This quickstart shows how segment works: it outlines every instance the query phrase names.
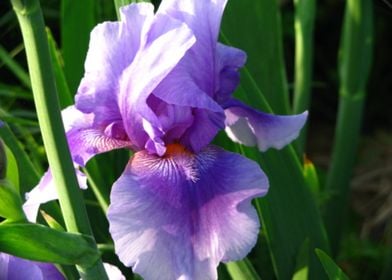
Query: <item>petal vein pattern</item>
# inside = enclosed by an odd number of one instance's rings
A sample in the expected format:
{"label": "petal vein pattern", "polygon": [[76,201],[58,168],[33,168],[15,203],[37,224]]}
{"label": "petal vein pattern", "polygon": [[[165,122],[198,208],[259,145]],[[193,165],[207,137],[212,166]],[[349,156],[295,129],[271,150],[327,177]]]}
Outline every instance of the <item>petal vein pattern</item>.
{"label": "petal vein pattern", "polygon": [[110,231],[115,243],[116,252],[125,265],[132,266],[135,271],[147,279],[216,279],[216,268],[220,261],[231,261],[240,259],[248,253],[256,242],[259,229],[258,215],[250,202],[252,198],[263,196],[268,191],[268,180],[257,164],[239,155],[227,152],[214,146],[209,146],[198,154],[192,154],[185,150],[176,151],[163,157],[151,155],[144,151],[138,152],[130,161],[123,174],[112,187],[111,202],[108,212]]}

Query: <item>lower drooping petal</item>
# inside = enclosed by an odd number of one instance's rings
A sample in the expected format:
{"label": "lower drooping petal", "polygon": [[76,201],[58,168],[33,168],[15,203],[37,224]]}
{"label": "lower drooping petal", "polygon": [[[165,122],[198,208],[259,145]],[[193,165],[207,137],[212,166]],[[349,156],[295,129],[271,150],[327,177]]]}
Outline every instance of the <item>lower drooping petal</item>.
{"label": "lower drooping petal", "polygon": [[[40,205],[50,201],[58,199],[58,195],[53,177],[50,168],[41,179],[37,186],[36,186],[28,193],[26,193],[26,201],[23,205],[23,209],[25,214],[27,218],[30,222],[36,222],[38,212]],[[81,189],[87,189],[87,178],[82,172],[77,169],[75,169],[76,174],[79,185]]]}
{"label": "lower drooping petal", "polygon": [[308,113],[307,112],[297,115],[288,115],[286,116],[269,114],[257,111],[247,106],[236,100],[232,100],[230,105],[225,106],[226,124],[226,132],[233,141],[249,146],[257,146],[260,151],[265,151],[272,147],[278,149],[282,148],[298,137],[299,133],[306,121]]}
{"label": "lower drooping petal", "polygon": [[265,195],[268,189],[268,180],[260,168],[256,163],[237,154],[230,153],[216,147],[209,146],[197,154],[192,154],[178,144],[168,145],[165,157],[152,156],[145,151],[137,152],[129,163],[122,175],[113,186],[108,214],[111,234],[115,243],[116,252],[123,263],[128,266],[133,266],[134,271],[147,279],[199,279],[204,280],[217,278],[216,268],[220,261],[226,262],[241,259],[247,255],[256,242],[259,229],[259,222],[256,211],[250,202],[252,198]]}

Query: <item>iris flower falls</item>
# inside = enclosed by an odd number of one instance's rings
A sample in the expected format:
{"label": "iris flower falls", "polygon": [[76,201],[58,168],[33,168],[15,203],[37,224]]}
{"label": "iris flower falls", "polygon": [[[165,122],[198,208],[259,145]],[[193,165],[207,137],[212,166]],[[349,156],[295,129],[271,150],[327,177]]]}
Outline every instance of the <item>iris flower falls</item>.
{"label": "iris flower falls", "polygon": [[[63,120],[71,153],[75,166],[84,166],[93,155],[126,147],[134,152],[122,174],[111,188],[110,204],[107,215],[116,253],[121,261],[146,279],[216,279],[218,263],[243,259],[256,243],[260,226],[259,219],[250,200],[266,195],[269,186],[267,178],[257,163],[238,154],[229,152],[211,144],[217,133],[224,129],[233,141],[250,146],[257,146],[261,152],[273,147],[280,149],[297,137],[307,118],[307,113],[289,116],[277,116],[254,110],[231,96],[239,83],[239,69],[245,65],[246,55],[243,51],[217,42],[220,24],[226,1],[220,0],[201,0],[197,1],[163,0],[155,14],[153,4],[145,3],[131,4],[120,9],[121,21],[105,22],[95,27],[91,34],[84,75],[75,98],[75,105],[63,110]],[[25,209],[56,198],[50,171],[39,186],[28,197]],[[31,210],[35,216],[37,210],[34,206]]]}

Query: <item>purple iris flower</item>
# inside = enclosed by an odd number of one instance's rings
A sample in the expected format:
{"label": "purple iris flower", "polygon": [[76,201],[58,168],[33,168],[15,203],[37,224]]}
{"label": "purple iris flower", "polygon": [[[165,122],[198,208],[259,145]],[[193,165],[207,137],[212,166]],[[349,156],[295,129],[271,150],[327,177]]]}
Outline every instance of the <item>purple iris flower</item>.
{"label": "purple iris flower", "polygon": [[306,120],[307,113],[291,116],[276,116],[256,111],[234,99],[232,94],[239,82],[238,70],[246,62],[246,54],[240,50],[217,42],[222,14],[226,4],[226,0],[199,0],[195,1],[163,0],[155,15],[153,5],[146,3],[132,4],[121,9],[121,20],[117,22],[104,22],[92,30],[85,66],[85,73],[76,96],[76,105],[63,110],[63,118],[74,163],[83,167],[93,155],[120,148],[129,148],[136,152],[112,188],[108,218],[116,252],[122,262],[147,279],[216,279],[218,262],[236,261],[245,257],[256,243],[260,225],[258,216],[250,200],[267,194],[268,180],[258,164],[240,155],[228,152],[209,144],[220,129],[224,129],[233,141],[250,146],[257,146],[262,152],[272,147],[280,149],[297,137]]}
{"label": "purple iris flower", "polygon": [[58,271],[56,267],[52,264],[37,262],[32,261],[23,259],[10,255],[4,253],[0,253],[0,279],[5,280],[17,280],[21,279],[26,280],[65,280],[64,276]]}

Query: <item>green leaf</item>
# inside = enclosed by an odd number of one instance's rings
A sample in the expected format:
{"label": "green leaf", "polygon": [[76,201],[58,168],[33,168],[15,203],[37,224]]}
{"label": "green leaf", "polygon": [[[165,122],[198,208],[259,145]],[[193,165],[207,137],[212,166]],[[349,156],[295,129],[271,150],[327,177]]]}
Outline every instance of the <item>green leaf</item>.
{"label": "green leaf", "polygon": [[65,232],[65,229],[51,216],[47,213],[45,211],[41,210],[40,212],[46,222],[49,226],[51,228],[60,231]]}
{"label": "green leaf", "polygon": [[28,91],[19,86],[15,86],[2,83],[0,83],[0,96],[5,97],[22,99],[27,100],[32,100],[33,98],[32,94]]}
{"label": "green leaf", "polygon": [[323,251],[319,249],[315,249],[315,251],[319,259],[323,266],[325,271],[327,274],[329,278],[329,280],[349,280],[349,278],[333,260]]}
{"label": "green leaf", "polygon": [[5,180],[0,180],[0,216],[5,218],[9,220],[15,221],[26,220],[22,207],[22,203],[21,199],[19,195],[13,187],[9,181]]}
{"label": "green leaf", "polygon": [[261,280],[261,279],[255,270],[250,262],[246,257],[245,259],[235,262],[230,262],[226,264],[226,269],[227,267],[228,272],[232,278],[232,279],[239,280]]}
{"label": "green leaf", "polygon": [[27,192],[34,186],[38,183],[40,177],[34,166],[28,156],[24,150],[23,146],[18,140],[10,129],[6,123],[4,126],[0,127],[0,136],[9,149],[11,150],[13,155],[18,159],[16,162],[18,166],[19,174],[24,174],[19,179],[20,184],[19,186],[21,194]]}
{"label": "green leaf", "polygon": [[31,85],[29,76],[25,70],[19,65],[7,51],[0,45],[0,61],[2,61],[10,70],[20,81],[22,84],[28,88],[31,88]]}
{"label": "green leaf", "polygon": [[223,18],[222,27],[222,31],[234,46],[245,50],[248,56],[247,65],[252,76],[257,77],[256,82],[269,101],[272,108],[276,113],[289,113],[288,89],[284,64],[281,24],[281,16],[277,0],[261,0],[257,1],[251,0],[243,0],[241,1],[229,1]]}
{"label": "green leaf", "polygon": [[[320,213],[303,175],[303,167],[294,150],[291,146],[279,151],[272,149],[262,154],[255,149],[236,145],[235,150],[241,150],[244,155],[259,162],[269,179],[270,183],[270,190],[266,197],[257,200],[258,211],[262,221],[264,231],[270,251],[275,273],[278,279],[289,279],[293,276],[295,269],[295,260],[299,250],[305,239],[309,238],[311,249],[318,247],[328,251],[329,245]],[[227,44],[244,49],[248,54],[248,60],[247,67],[243,68],[241,75],[241,84],[234,95],[252,106],[270,113],[283,113],[288,112],[287,93],[287,86],[282,53],[280,23],[280,17],[276,1],[272,0],[254,1],[246,0],[240,3],[236,1],[229,2],[228,8],[224,17],[222,37]],[[309,260],[309,279],[323,279],[325,275],[317,258],[312,254]],[[227,144],[223,140],[223,145],[230,150]]]}
{"label": "green leaf", "polygon": [[61,45],[64,61],[64,68],[70,91],[70,92],[75,93],[82,77],[84,72],[84,63],[88,48],[90,33],[96,23],[95,10],[96,12],[95,6],[98,2],[94,0],[85,0],[81,1],[67,0],[63,0],[61,3],[61,37],[62,47]]}
{"label": "green leaf", "polygon": [[50,29],[46,28],[47,37],[48,39],[49,49],[53,67],[59,99],[61,108],[64,108],[72,104],[73,104],[73,96],[70,91],[64,72],[64,64],[60,53],[58,49],[55,41],[51,33]]}
{"label": "green leaf", "polygon": [[[300,248],[307,237],[310,241],[310,248],[320,247],[328,251],[328,243],[324,227],[323,226],[321,216],[313,197],[308,188],[303,177],[301,166],[293,148],[290,146],[282,150],[271,150],[261,155],[260,164],[266,172],[270,182],[270,189],[268,194],[265,199],[259,199],[260,212],[268,241],[271,249],[273,258],[276,265],[276,272],[280,279],[286,279],[292,277],[295,266],[294,262]],[[322,270],[315,257],[311,257],[309,261],[309,279],[322,279]]]}
{"label": "green leaf", "polygon": [[[291,146],[279,151],[272,149],[265,153],[260,153],[257,149],[235,144],[227,144],[231,141],[220,139],[219,144],[232,151],[239,151],[244,155],[260,163],[262,168],[266,173],[270,182],[270,189],[266,197],[257,201],[258,211],[262,221],[265,234],[270,250],[275,272],[278,279],[288,279],[293,276],[295,269],[295,259],[301,246],[305,239],[309,238],[311,249],[316,247],[323,248],[328,251],[329,246],[326,234],[319,210],[306,182],[303,173],[303,168],[294,150]],[[244,68],[240,86],[234,94],[246,103],[260,108],[269,113],[273,113],[268,102],[261,92],[250,72]],[[309,279],[323,279],[324,275],[320,264],[316,257],[312,255],[309,261]],[[288,237],[287,232],[291,233]]]}
{"label": "green leaf", "polygon": [[11,182],[18,192],[19,192],[19,175],[17,163],[15,158],[13,154],[9,148],[5,145],[4,148],[5,148],[6,160],[7,165],[6,168],[6,174],[5,178]]}
{"label": "green leaf", "polygon": [[310,252],[309,248],[310,244],[309,239],[306,239],[300,249],[297,257],[296,264],[296,268],[292,280],[306,280],[308,279],[309,265],[309,252]]}
{"label": "green leaf", "polygon": [[93,265],[99,259],[100,255],[95,246],[92,238],[81,234],[67,233],[51,229],[47,227],[37,224],[29,224],[12,224],[0,225],[0,251],[5,252],[23,258],[38,261],[72,265],[76,264],[81,265]]}
{"label": "green leaf", "polygon": [[[7,158],[6,154],[5,147],[0,137],[0,180],[5,178],[6,177],[7,167]],[[1,126],[1,122],[0,124]]]}

